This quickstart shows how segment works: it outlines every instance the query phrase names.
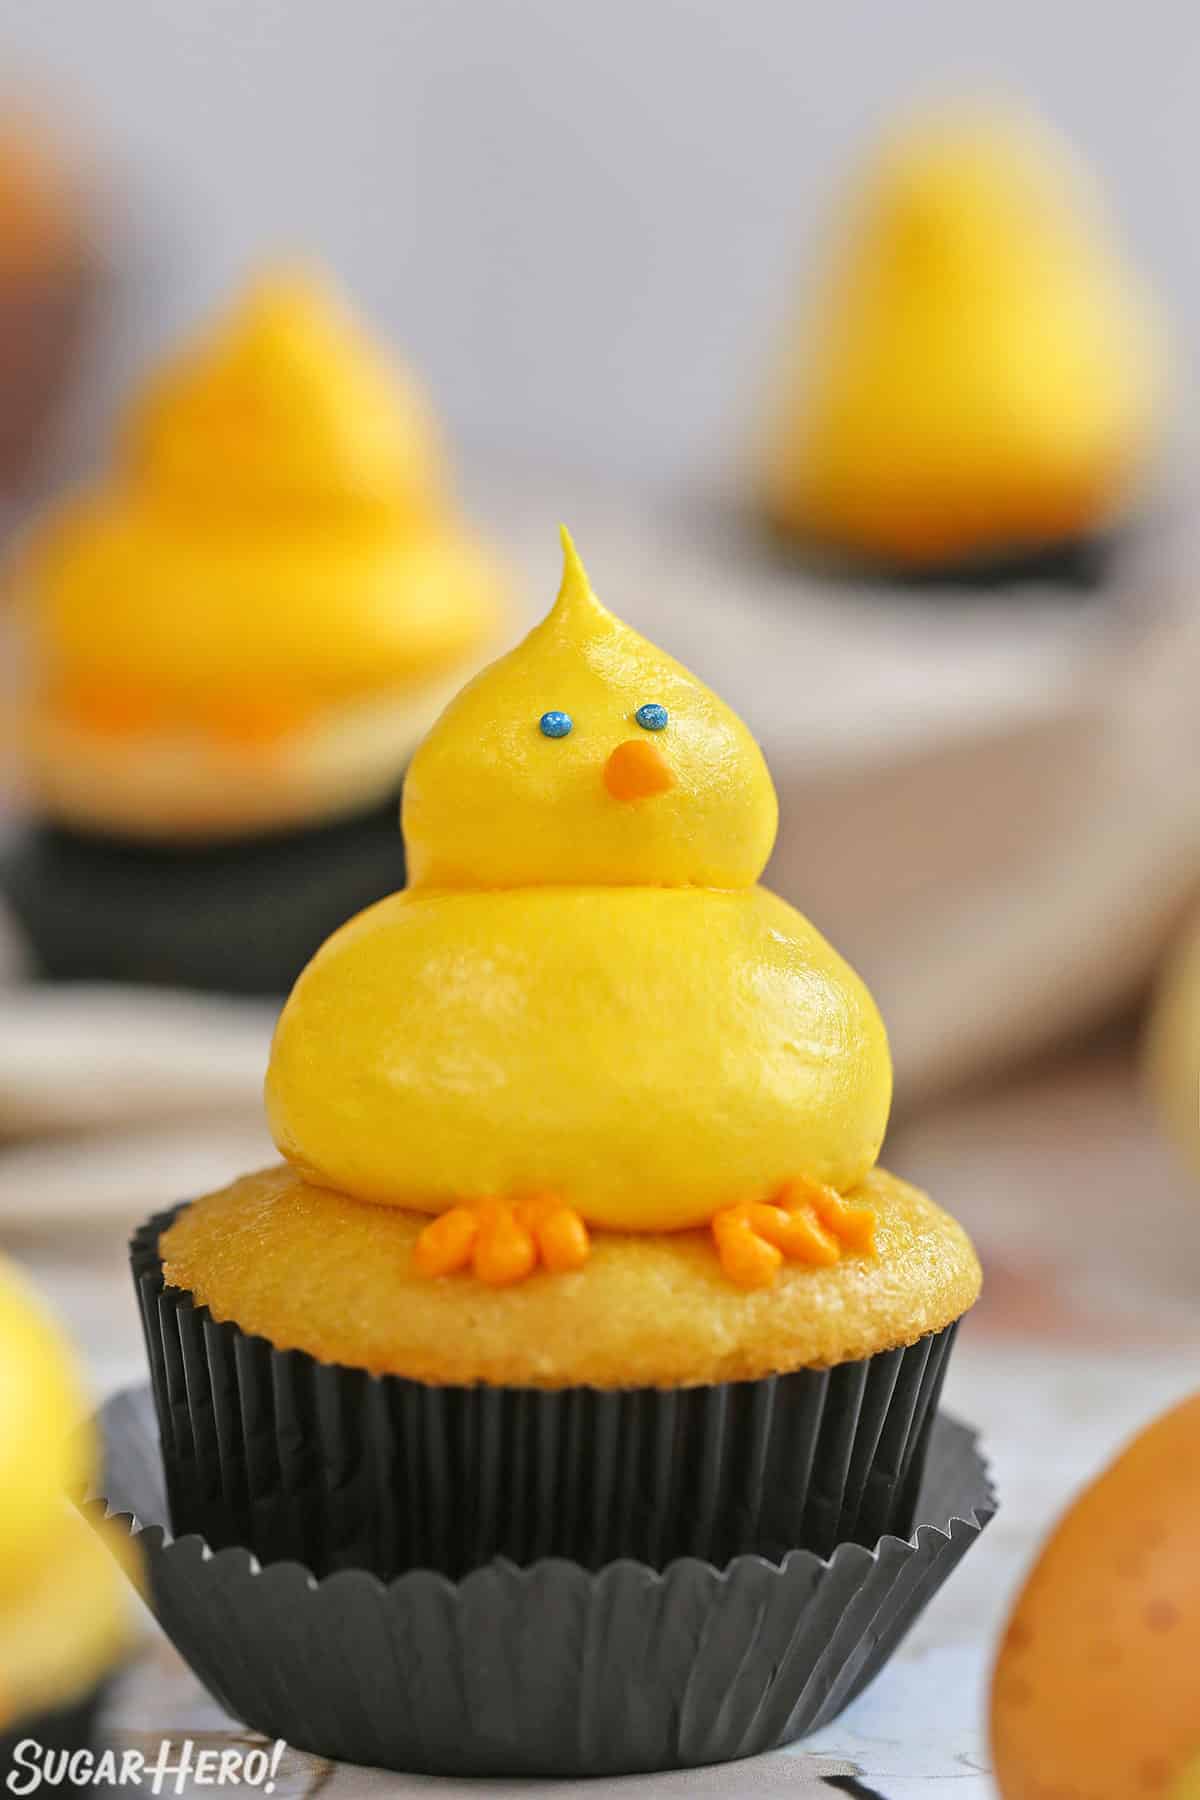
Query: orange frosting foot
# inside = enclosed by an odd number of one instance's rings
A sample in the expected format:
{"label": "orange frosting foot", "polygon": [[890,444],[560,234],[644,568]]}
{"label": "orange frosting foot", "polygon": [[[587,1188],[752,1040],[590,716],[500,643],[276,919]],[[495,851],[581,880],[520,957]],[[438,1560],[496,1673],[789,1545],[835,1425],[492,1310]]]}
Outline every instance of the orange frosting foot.
{"label": "orange frosting foot", "polygon": [[420,1273],[433,1278],[472,1266],[476,1275],[490,1286],[504,1286],[526,1278],[540,1262],[548,1272],[563,1272],[580,1267],[588,1257],[590,1246],[586,1225],[576,1211],[552,1194],[512,1203],[491,1199],[457,1206],[438,1216],[419,1235],[414,1250],[414,1263]]}
{"label": "orange frosting foot", "polygon": [[837,1262],[846,1250],[874,1254],[875,1212],[869,1205],[846,1202],[834,1189],[802,1178],[787,1182],[772,1202],[744,1202],[721,1210],[712,1218],[712,1231],[723,1268],[732,1281],[746,1288],[771,1287],[785,1258],[815,1265],[827,1265]]}

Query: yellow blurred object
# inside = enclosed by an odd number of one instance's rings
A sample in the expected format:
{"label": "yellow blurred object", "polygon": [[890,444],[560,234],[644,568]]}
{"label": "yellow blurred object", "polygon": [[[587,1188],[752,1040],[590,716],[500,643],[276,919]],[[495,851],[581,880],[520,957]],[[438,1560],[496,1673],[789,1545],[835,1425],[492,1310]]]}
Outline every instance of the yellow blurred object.
{"label": "yellow blurred object", "polygon": [[[69,1347],[19,1273],[9,1264],[0,1261],[0,1731],[15,1719],[78,1699],[105,1674],[119,1654],[127,1634],[121,1573],[108,1549],[66,1502],[65,1494],[81,1489],[92,1471],[95,1447],[85,1427],[84,1398]],[[128,1564],[129,1553],[118,1549],[118,1534],[112,1533],[114,1551]]]}
{"label": "yellow blurred object", "polygon": [[960,107],[922,117],[887,137],[852,207],[833,266],[794,332],[791,361],[779,380],[759,472],[760,500],[777,528],[810,542],[919,571],[1072,540],[1107,529],[1131,507],[1159,433],[1166,364],[1163,330],[1151,304],[1110,243],[1096,194],[1067,146],[1022,112]]}
{"label": "yellow blurred object", "polygon": [[1169,1138],[1195,1173],[1200,1176],[1200,918],[1193,919],[1166,963],[1151,1012],[1147,1036],[1145,1061],[1150,1091]]}
{"label": "yellow blurred object", "polygon": [[374,509],[424,522],[445,513],[447,472],[431,408],[411,377],[388,359],[332,291],[298,271],[278,270],[256,281],[215,334],[169,360],[135,403],[122,436],[122,459],[132,483],[161,499],[235,515],[275,505],[291,514],[303,506],[345,514]]}
{"label": "yellow blurred object", "polygon": [[68,1506],[55,1517],[54,1557],[31,1568],[19,1593],[0,1607],[0,1731],[22,1721],[78,1702],[111,1673],[129,1645],[131,1635],[124,1570],[137,1584],[138,1572],[129,1538],[114,1522],[95,1530]]}
{"label": "yellow blurred object", "polygon": [[459,522],[447,495],[441,451],[424,399],[372,344],[335,296],[301,275],[279,274],[259,283],[211,337],[170,362],[130,413],[116,470],[108,483],[62,508],[36,532],[17,572],[35,686],[28,743],[32,786],[45,809],[60,818],[143,835],[217,833],[328,816],[371,802],[397,785],[406,756],[449,696],[493,645],[505,617],[500,574]]}
{"label": "yellow blurred object", "polygon": [[1169,1789],[1167,1800],[1200,1800],[1200,1750],[1182,1771]]}
{"label": "yellow blurred object", "polygon": [[28,1579],[30,1565],[42,1556],[58,1530],[56,1507],[61,1496],[84,1481],[90,1470],[90,1450],[81,1427],[85,1416],[84,1397],[67,1344],[17,1270],[8,1264],[0,1264],[0,1497],[0,1605]]}
{"label": "yellow blurred object", "polygon": [[1038,1793],[1085,1793],[1095,1800],[1128,1800],[1135,1794],[1194,1795],[1200,1720],[1196,1700],[1196,1671],[1200,1663],[1200,1548],[1195,1525],[1200,1512],[1200,1394],[1151,1423],[1069,1509],[1046,1543],[1013,1610],[997,1661],[992,1686],[991,1727],[996,1779],[1003,1800],[1025,1800]]}
{"label": "yellow blurred object", "polygon": [[[474,680],[447,710],[412,760],[403,819],[412,885],[355,918],[328,941],[297,982],[277,1028],[267,1083],[268,1114],[279,1148],[307,1178],[355,1197],[433,1213],[493,1197],[557,1195],[590,1224],[632,1232],[698,1227],[737,1202],[773,1200],[791,1179],[852,1190],[876,1162],[890,1106],[891,1066],[883,1025],[865,985],[801,915],[756,883],[773,845],[777,805],[766,765],[748,730],[706,687],[600,606],[567,539],[563,585],[555,608],[519,647]],[[653,745],[655,777],[614,785],[607,775],[614,753],[641,740]],[[825,1212],[854,1236],[831,1198]]]}

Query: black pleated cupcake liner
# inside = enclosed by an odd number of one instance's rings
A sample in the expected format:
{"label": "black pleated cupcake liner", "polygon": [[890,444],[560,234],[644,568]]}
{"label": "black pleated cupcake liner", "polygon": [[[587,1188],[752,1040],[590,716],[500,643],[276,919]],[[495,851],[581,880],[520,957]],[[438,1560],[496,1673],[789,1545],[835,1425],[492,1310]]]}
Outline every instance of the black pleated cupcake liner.
{"label": "black pleated cupcake liner", "polygon": [[94,835],[46,824],[18,834],[0,861],[0,885],[42,975],[55,980],[108,980],[256,995],[285,994],[325,938],[355,912],[405,885],[405,868],[397,789],[386,801],[351,816],[311,827],[212,843],[159,844]]}
{"label": "black pleated cupcake liner", "polygon": [[609,1390],[437,1386],[325,1363],[215,1320],[187,1291],[165,1287],[157,1241],[179,1208],[153,1217],[132,1239],[131,1253],[157,1408],[170,1518],[176,1535],[197,1532],[215,1549],[241,1545],[265,1563],[294,1558],[320,1577],[342,1568],[366,1569],[385,1579],[422,1567],[456,1578],[500,1555],[520,1566],[559,1556],[592,1570],[624,1556],[658,1567],[685,1555],[720,1566],[744,1552],[776,1560],[797,1547],[826,1556],[846,1541],[870,1546],[888,1532],[905,1538],[913,1526],[928,1441],[955,1332],[953,1325],[912,1345],[837,1366],[707,1387]]}
{"label": "black pleated cupcake liner", "polygon": [[972,595],[1002,596],[1018,604],[1052,587],[1059,596],[1087,598],[1105,586],[1120,558],[1146,529],[1145,524],[1129,522],[1101,531],[1054,540],[1023,542],[946,562],[915,566],[856,552],[845,546],[815,538],[806,541],[769,521],[764,528],[752,520],[743,525],[743,539],[748,543],[752,537],[775,563],[796,572],[871,590],[884,598],[889,588],[900,594],[969,601]]}
{"label": "black pleated cupcake liner", "polygon": [[200,1535],[171,1535],[152,1395],[144,1388],[115,1396],[100,1414],[105,1476],[84,1506],[91,1518],[117,1517],[142,1550],[151,1606],[165,1632],[218,1702],[249,1727],[324,1757],[431,1774],[467,1776],[615,1776],[732,1760],[779,1747],[830,1722],[871,1681],[992,1516],[997,1504],[973,1432],[942,1414],[935,1423],[913,1537],[884,1536],[873,1548],[844,1543],[827,1559],[796,1549],[777,1562],[744,1554],[720,1570],[697,1558],[678,1559],[661,1571],[624,1559],[593,1572],[561,1559],[521,1567],[495,1560],[456,1583],[432,1571],[416,1569],[387,1584],[364,1570],[345,1570],[320,1579],[294,1561],[264,1565],[244,1547],[214,1551]]}

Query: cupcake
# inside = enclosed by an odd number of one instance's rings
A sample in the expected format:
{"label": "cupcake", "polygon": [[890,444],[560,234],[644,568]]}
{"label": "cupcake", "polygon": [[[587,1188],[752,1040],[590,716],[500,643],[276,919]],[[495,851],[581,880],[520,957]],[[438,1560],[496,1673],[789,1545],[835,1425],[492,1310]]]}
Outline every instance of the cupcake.
{"label": "cupcake", "polygon": [[87,1743],[105,1684],[126,1643],[127,1631],[124,1599],[117,1567],[63,1496],[80,1488],[92,1473],[92,1438],[81,1428],[83,1397],[66,1344],[15,1269],[5,1263],[0,1266],[0,1372],[5,1400],[0,1432],[0,1779],[10,1771],[21,1742],[31,1740],[39,1750],[74,1749]]}
{"label": "cupcake", "polygon": [[498,571],[465,530],[448,497],[441,450],[423,395],[384,358],[336,297],[305,276],[281,272],[260,280],[211,334],[172,360],[130,409],[110,478],[49,516],[27,545],[14,576],[26,643],[25,767],[31,803],[42,822],[8,873],[10,896],[48,974],[145,980],[260,992],[283,991],[335,924],[404,879],[393,815],[408,755],[452,693],[493,648],[504,619]]}
{"label": "cupcake", "polygon": [[493,1559],[567,1558],[589,1570],[631,1556],[659,1568],[684,1555],[721,1565],[744,1552],[772,1558],[909,1532],[954,1325],[979,1293],[978,1261],[962,1229],[924,1194],[878,1166],[893,1081],[883,1024],[862,981],[801,915],[757,883],[776,834],[776,798],[760,751],[744,725],[698,680],[602,608],[568,542],[562,592],[545,622],[452,701],[413,758],[403,803],[410,884],[335,932],[298,979],[278,1024],[267,1079],[267,1111],[284,1162],[150,1222],[134,1243],[174,1529],[324,1573],[352,1567],[389,1579],[417,1566],[456,1577]]}
{"label": "cupcake", "polygon": [[1066,145],[1024,114],[959,107],[925,115],[889,134],[860,183],[832,262],[793,331],[789,355],[776,381],[757,464],[757,507],[782,541],[860,570],[915,579],[983,579],[1050,572],[1095,577],[1105,547],[1135,516],[1160,434],[1166,360],[1160,324],[1148,297],[1115,250],[1096,194]]}

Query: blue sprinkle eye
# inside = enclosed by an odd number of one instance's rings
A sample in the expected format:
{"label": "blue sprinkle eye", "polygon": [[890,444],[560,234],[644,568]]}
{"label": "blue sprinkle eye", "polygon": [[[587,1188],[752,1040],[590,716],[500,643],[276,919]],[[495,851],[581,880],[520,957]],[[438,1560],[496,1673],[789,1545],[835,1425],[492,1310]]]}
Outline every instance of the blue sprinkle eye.
{"label": "blue sprinkle eye", "polygon": [[539,720],[539,728],[544,736],[551,739],[561,739],[568,735],[573,727],[573,721],[569,714],[559,710],[551,710],[544,713]]}
{"label": "blue sprinkle eye", "polygon": [[638,708],[634,717],[639,726],[648,731],[659,731],[665,728],[668,722],[668,710],[659,703],[646,703]]}

